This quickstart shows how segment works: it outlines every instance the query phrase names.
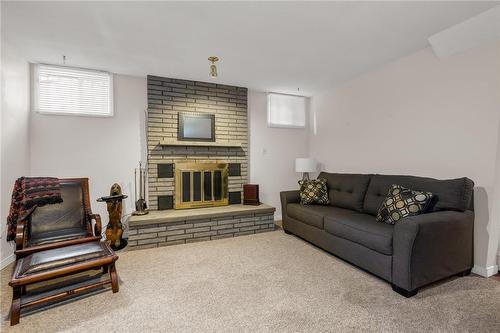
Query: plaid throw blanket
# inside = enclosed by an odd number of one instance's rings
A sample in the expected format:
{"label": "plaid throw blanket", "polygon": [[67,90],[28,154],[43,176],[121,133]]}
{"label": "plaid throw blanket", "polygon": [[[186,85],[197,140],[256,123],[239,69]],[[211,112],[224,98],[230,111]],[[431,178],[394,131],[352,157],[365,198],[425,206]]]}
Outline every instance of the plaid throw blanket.
{"label": "plaid throw blanket", "polygon": [[7,241],[15,240],[16,235],[17,223],[19,220],[27,217],[38,207],[48,204],[62,203],[61,191],[59,181],[57,178],[42,177],[21,177],[16,180],[12,195],[9,215],[7,218]]}

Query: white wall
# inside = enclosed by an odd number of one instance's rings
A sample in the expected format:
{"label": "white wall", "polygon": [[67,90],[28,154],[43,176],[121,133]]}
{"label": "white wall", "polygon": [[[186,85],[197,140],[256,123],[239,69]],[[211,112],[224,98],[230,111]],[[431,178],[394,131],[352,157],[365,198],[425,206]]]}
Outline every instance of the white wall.
{"label": "white wall", "polygon": [[[43,115],[31,112],[31,170],[33,176],[78,177],[89,177],[93,211],[101,214],[103,224],[107,223],[107,213],[104,204],[95,202],[96,198],[107,194],[112,183],[117,181],[122,185],[123,191],[130,196],[124,203],[124,213],[129,214],[133,209],[133,170],[141,157],[145,160],[145,151],[143,147],[145,139],[143,113],[147,106],[146,87],[146,78],[115,75],[114,80],[115,96],[115,116],[111,118],[101,118]],[[260,184],[261,201],[277,207],[276,218],[281,218],[279,191],[298,188],[297,181],[301,176],[294,171],[295,157],[308,156],[307,129],[267,128],[267,103],[266,94],[262,92],[249,91],[248,100],[250,148],[250,182]]]}
{"label": "white wall", "polygon": [[315,125],[310,140],[311,155],[321,161],[326,171],[398,174],[409,174],[439,178],[470,177],[476,184],[475,198],[476,208],[475,233],[475,269],[491,269],[495,265],[498,234],[496,218],[492,216],[493,206],[500,205],[499,200],[493,200],[499,127],[500,97],[500,44],[496,42],[439,61],[429,47],[372,72],[363,75],[331,90],[313,96],[311,108]]}
{"label": "white wall", "polygon": [[276,207],[275,219],[281,219],[281,210],[279,192],[285,190],[298,189],[297,181],[301,178],[301,174],[295,173],[295,158],[300,157],[308,157],[308,129],[302,129],[270,128],[267,125],[267,93],[261,92],[249,91],[248,100],[248,104],[250,135],[250,182],[259,184],[260,196],[260,200],[265,203]]}
{"label": "white wall", "polygon": [[140,160],[144,160],[144,112],[147,106],[146,95],[146,79],[130,76],[114,75],[114,116],[109,118],[45,115],[31,112],[31,142],[31,172],[33,176],[52,176],[61,178],[74,177],[88,177],[90,184],[91,205],[93,212],[101,215],[103,227],[109,222],[105,204],[96,202],[96,198],[109,194],[110,186],[116,182],[121,185],[123,192],[129,196],[124,202],[124,214],[130,214],[134,209],[134,171]]}
{"label": "white wall", "polygon": [[[105,204],[96,202],[97,197],[108,194],[111,183],[118,182],[129,197],[124,202],[124,215],[130,214],[134,210],[133,181],[133,172],[139,160],[145,160],[144,112],[147,106],[146,79],[137,77],[114,75],[114,92],[115,112],[114,117],[108,118],[47,115],[29,112],[29,68],[27,62],[23,62],[23,86],[16,88],[17,94],[23,97],[24,109],[16,118],[12,118],[9,135],[9,140],[21,140],[11,133],[23,133],[22,141],[16,146],[11,143],[11,149],[19,149],[21,143],[26,151],[23,158],[24,166],[16,165],[9,169],[13,173],[7,177],[2,176],[2,218],[7,215],[13,181],[21,175],[65,177],[88,177],[90,181],[90,189],[92,210],[101,215],[104,227],[108,220]],[[250,146],[250,172],[251,182],[260,184],[261,200],[277,208],[276,218],[281,218],[279,194],[280,190],[297,188],[297,181],[300,176],[294,170],[294,161],[296,157],[307,156],[307,129],[283,129],[267,127],[267,113],[266,94],[259,92],[249,92]],[[30,124],[28,141],[28,119]],[[3,179],[9,179],[5,186]],[[280,170],[279,174],[270,170]],[[2,154],[2,163],[6,160]],[[12,253],[9,246],[7,253]],[[1,140],[7,144],[8,140]]]}
{"label": "white wall", "polygon": [[[500,48],[497,42],[439,61],[428,48],[343,84],[335,89],[315,94],[310,102],[313,119],[309,130],[268,128],[266,118],[266,93],[249,91],[250,182],[260,184],[261,201],[277,207],[276,218],[281,216],[279,194],[281,190],[296,189],[299,176],[294,170],[294,158],[308,156],[319,158],[327,171],[399,174],[410,174],[440,178],[468,176],[476,182],[476,203],[475,260],[477,267],[486,271],[494,265],[497,246],[500,187],[500,158],[499,131],[500,91]],[[92,207],[108,223],[105,204],[95,202],[95,198],[107,194],[112,183],[119,182],[128,196],[124,206],[126,215],[133,210],[133,171],[140,159],[145,160],[143,115],[147,104],[145,78],[115,75],[115,117],[101,118],[42,115],[29,112],[29,72],[27,63],[11,49],[8,53],[2,51],[2,86],[0,215],[2,219],[2,260],[13,252],[6,242],[4,226],[14,180],[21,175],[90,178]]]}
{"label": "white wall", "polygon": [[0,118],[1,136],[0,196],[0,233],[1,269],[13,259],[13,244],[6,241],[6,218],[9,212],[11,194],[15,180],[19,177],[29,175],[29,134],[28,130],[29,120],[29,64],[11,46],[3,44],[1,55],[1,107]]}

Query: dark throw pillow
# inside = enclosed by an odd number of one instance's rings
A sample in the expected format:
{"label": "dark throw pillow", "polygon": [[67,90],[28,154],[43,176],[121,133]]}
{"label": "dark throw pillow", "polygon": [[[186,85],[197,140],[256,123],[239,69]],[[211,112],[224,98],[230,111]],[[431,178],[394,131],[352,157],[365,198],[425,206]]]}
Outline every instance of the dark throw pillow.
{"label": "dark throw pillow", "polygon": [[399,185],[392,185],[389,191],[377,213],[376,220],[380,222],[384,222],[390,224],[394,224],[401,219],[405,217],[417,215],[425,213],[432,199],[433,194],[429,192],[415,191]]}
{"label": "dark throw pillow", "polygon": [[327,180],[322,178],[318,179],[306,180],[301,180],[298,182],[300,186],[300,197],[302,205],[317,204],[321,204],[325,205],[329,204],[328,192],[326,186]]}

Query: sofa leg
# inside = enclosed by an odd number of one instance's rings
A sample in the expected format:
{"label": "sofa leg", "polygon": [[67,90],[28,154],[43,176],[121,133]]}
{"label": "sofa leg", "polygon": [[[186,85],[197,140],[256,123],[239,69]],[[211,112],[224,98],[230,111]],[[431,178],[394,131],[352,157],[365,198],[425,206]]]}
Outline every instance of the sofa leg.
{"label": "sofa leg", "polygon": [[403,296],[407,298],[411,297],[417,294],[418,292],[418,288],[415,289],[410,291],[407,290],[399,287],[393,284],[391,285],[393,290],[394,291]]}
{"label": "sofa leg", "polygon": [[286,234],[291,234],[291,232],[286,229],[283,228],[283,230],[285,233]]}
{"label": "sofa leg", "polygon": [[457,274],[456,275],[460,277],[464,277],[470,275],[471,271],[471,269],[469,269],[464,271],[463,271]]}

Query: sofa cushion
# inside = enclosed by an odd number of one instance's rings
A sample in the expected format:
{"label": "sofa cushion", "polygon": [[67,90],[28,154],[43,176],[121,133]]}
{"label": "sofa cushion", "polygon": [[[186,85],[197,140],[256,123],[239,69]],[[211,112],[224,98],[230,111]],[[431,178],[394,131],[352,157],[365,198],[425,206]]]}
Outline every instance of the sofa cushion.
{"label": "sofa cushion", "polygon": [[399,185],[392,185],[387,195],[379,209],[376,217],[376,221],[394,224],[401,219],[405,217],[417,215],[425,213],[432,199],[433,194],[429,192],[417,191],[412,190]]}
{"label": "sofa cushion", "polygon": [[349,174],[331,173],[321,172],[318,178],[323,178],[327,180],[327,187],[329,191],[329,195],[330,203],[332,206],[354,210],[361,212],[363,208],[363,202],[370,178],[370,175],[358,174]]}
{"label": "sofa cushion", "polygon": [[363,212],[373,215],[376,215],[391,186],[397,184],[418,191],[425,191],[433,193],[434,197],[427,211],[453,210],[458,211],[464,211],[470,208],[474,184],[469,178],[461,178],[446,180],[440,180],[429,178],[412,176],[382,175],[372,175],[365,197]]}
{"label": "sofa cushion", "polygon": [[377,222],[373,216],[361,213],[353,213],[355,214],[341,216],[335,215],[325,216],[324,223],[324,228],[326,232],[345,239],[359,244],[378,252],[387,255],[392,255],[392,239],[394,226],[389,224]]}
{"label": "sofa cushion", "polygon": [[323,229],[324,225],[324,217],[330,215],[345,216],[357,213],[350,210],[329,206],[315,205],[303,205],[295,203],[287,204],[287,214],[288,216],[306,224],[322,229]]}
{"label": "sofa cushion", "polygon": [[308,179],[306,180],[301,180],[298,182],[300,186],[300,194],[301,204],[306,205],[313,204],[317,204],[328,205],[329,203],[328,193],[325,179]]}

